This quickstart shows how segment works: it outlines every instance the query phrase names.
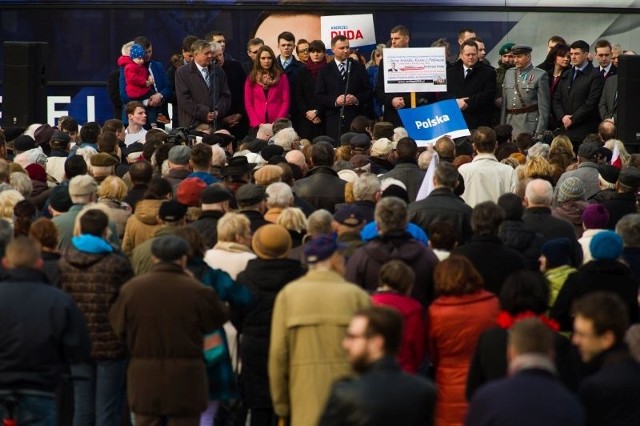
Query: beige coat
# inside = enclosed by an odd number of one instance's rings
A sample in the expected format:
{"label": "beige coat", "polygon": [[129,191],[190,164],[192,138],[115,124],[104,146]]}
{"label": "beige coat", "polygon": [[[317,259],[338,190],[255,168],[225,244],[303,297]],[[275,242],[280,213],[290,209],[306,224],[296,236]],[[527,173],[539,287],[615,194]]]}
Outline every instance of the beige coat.
{"label": "beige coat", "polygon": [[351,369],[341,344],[344,337],[350,320],[356,311],[370,306],[370,300],[367,293],[355,285],[347,282],[337,273],[330,271],[311,271],[303,277],[287,285],[277,296],[273,314],[268,366],[271,395],[275,412],[279,417],[291,417],[291,426],[311,426],[316,424],[328,398],[331,385],[336,379],[351,374]]}
{"label": "beige coat", "polygon": [[129,217],[126,223],[122,245],[122,251],[129,256],[132,254],[134,248],[143,242],[153,237],[157,231],[161,226],[157,220],[158,213],[160,206],[165,200],[142,200],[137,203],[134,214]]}

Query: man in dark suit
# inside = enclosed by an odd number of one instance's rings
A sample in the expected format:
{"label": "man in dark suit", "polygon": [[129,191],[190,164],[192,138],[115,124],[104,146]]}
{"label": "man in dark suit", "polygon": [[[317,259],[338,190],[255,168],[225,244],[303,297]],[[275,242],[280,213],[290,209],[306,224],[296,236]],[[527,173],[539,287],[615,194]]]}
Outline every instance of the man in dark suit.
{"label": "man in dark suit", "polygon": [[[384,58],[380,63],[375,84],[375,95],[379,103],[384,106],[383,121],[390,122],[396,127],[403,125],[397,112],[397,110],[411,107],[410,93],[386,93],[384,87],[385,78],[384,67]],[[397,25],[390,30],[391,48],[405,48],[409,47],[410,34],[408,28],[402,25]],[[427,104],[435,100],[435,94],[431,93],[416,93],[417,97],[416,102],[418,106]],[[387,72],[393,72],[398,71],[393,62]]]}
{"label": "man in dark suit", "polygon": [[298,73],[306,67],[301,61],[297,60],[293,54],[295,48],[296,40],[294,34],[288,31],[278,34],[278,47],[280,54],[277,58],[277,65],[280,66],[287,78],[289,84],[290,98],[291,99],[289,111],[290,117],[294,125],[293,127],[297,128],[298,115],[296,108],[296,104],[293,100],[295,99],[295,92],[297,77]]}
{"label": "man in dark suit", "polygon": [[640,365],[632,358],[624,341],[625,333],[629,325],[629,318],[626,305],[619,296],[608,292],[597,292],[586,295],[574,304],[574,329],[572,341],[577,347],[582,359],[587,365],[589,374],[578,386],[578,396],[585,410],[587,425],[635,425],[639,423],[640,415]]}
{"label": "man in dark suit", "polygon": [[587,134],[595,132],[600,121],[598,105],[604,84],[604,77],[588,62],[589,46],[585,41],[579,40],[570,45],[570,55],[572,68],[564,72],[552,99],[552,108],[556,118],[561,124],[574,146],[574,151],[578,152],[578,147]]}
{"label": "man in dark suit", "polygon": [[213,54],[210,43],[204,40],[198,40],[192,44],[193,61],[180,67],[176,72],[176,92],[179,108],[179,121],[182,126],[197,126],[203,124],[208,124],[213,127],[220,127],[222,117],[226,116],[231,104],[231,94],[227,84],[227,78],[221,68],[213,64]]}
{"label": "man in dark suit", "polygon": [[[331,44],[335,59],[319,71],[316,82],[315,94],[319,102],[325,110],[327,135],[339,141],[339,135],[348,129],[352,121],[356,116],[366,114],[364,106],[372,101],[373,93],[369,83],[368,75],[364,67],[359,63],[349,59],[349,41],[343,34],[333,37]],[[341,113],[344,105],[344,117],[341,119]]]}
{"label": "man in dark suit", "polygon": [[598,107],[601,120],[611,119],[615,122],[617,118],[618,83],[618,75],[616,74],[606,79],[599,103]]}
{"label": "man in dark suit", "polygon": [[364,425],[378,426],[395,424],[405,426],[432,425],[436,395],[435,387],[429,380],[402,372],[399,367],[395,358],[402,339],[402,316],[397,311],[387,307],[377,306],[358,312],[350,322],[343,345],[353,369],[362,376],[355,379],[345,379],[337,381],[334,385],[318,425],[322,426],[347,425]]}
{"label": "man in dark suit", "polygon": [[600,72],[605,79],[609,79],[608,78],[618,74],[616,66],[612,62],[612,47],[609,41],[603,39],[596,42],[595,47],[595,55],[599,63],[598,72]]}
{"label": "man in dark suit", "polygon": [[212,49],[215,64],[222,68],[226,77],[228,86],[231,94],[231,101],[230,108],[227,114],[221,117],[224,128],[229,130],[235,137],[238,140],[242,139],[248,133],[248,121],[245,110],[244,101],[244,87],[247,76],[245,73],[241,63],[224,54],[224,51],[218,43],[212,41]]}
{"label": "man in dark suit", "polygon": [[483,426],[487,425],[498,426],[516,425],[576,426],[584,424],[584,414],[579,402],[556,378],[555,366],[552,359],[554,350],[554,335],[550,328],[537,318],[529,318],[518,321],[510,330],[507,349],[510,377],[492,382],[479,389],[471,400],[466,426]]}
{"label": "man in dark suit", "polygon": [[465,40],[460,47],[460,61],[458,61],[447,70],[447,98],[456,100],[469,129],[475,129],[481,126],[491,126],[493,111],[493,103],[496,87],[496,74],[493,68],[485,66],[479,62],[477,42],[470,40]]}

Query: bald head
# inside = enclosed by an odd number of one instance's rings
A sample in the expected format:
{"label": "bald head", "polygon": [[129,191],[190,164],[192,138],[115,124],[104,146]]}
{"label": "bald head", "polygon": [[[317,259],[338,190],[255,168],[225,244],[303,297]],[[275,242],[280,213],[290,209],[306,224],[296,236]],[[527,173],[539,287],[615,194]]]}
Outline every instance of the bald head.
{"label": "bald head", "polygon": [[441,158],[452,159],[455,157],[455,144],[451,138],[447,136],[443,136],[436,140],[434,148],[435,150]]}
{"label": "bald head", "polygon": [[533,207],[550,207],[553,199],[553,189],[549,181],[541,179],[534,179],[528,183],[525,192],[525,202],[528,208]]}
{"label": "bald head", "polygon": [[286,161],[291,164],[293,164],[297,166],[304,172],[307,168],[306,160],[304,155],[301,151],[297,150],[293,150],[288,152],[285,156]]}

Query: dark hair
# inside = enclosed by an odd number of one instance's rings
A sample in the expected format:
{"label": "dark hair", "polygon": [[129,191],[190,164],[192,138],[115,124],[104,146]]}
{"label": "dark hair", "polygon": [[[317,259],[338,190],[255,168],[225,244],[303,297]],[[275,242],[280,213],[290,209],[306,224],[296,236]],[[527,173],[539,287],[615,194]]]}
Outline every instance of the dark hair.
{"label": "dark hair", "polygon": [[171,184],[168,180],[164,178],[158,177],[159,178],[154,178],[149,182],[148,187],[144,194],[143,199],[163,200],[166,199],[168,195],[173,193],[173,188]]}
{"label": "dark hair", "polygon": [[398,160],[411,160],[415,161],[418,152],[418,148],[415,140],[409,137],[402,137],[398,142],[396,146],[396,153]]}
{"label": "dark hair", "polygon": [[532,145],[533,141],[533,137],[531,133],[525,132],[521,132],[523,133],[519,133],[516,137],[515,143],[519,150],[523,152],[529,149]]}
{"label": "dark hair", "polygon": [[[188,226],[184,226],[176,229],[172,234],[183,239],[189,244],[189,251],[187,255],[189,259],[197,259],[203,257],[207,249],[206,243],[203,237],[195,228]],[[201,277],[195,277],[199,279]]]}
{"label": "dark hair", "polygon": [[466,33],[474,33],[475,35],[475,31],[473,29],[466,27],[468,28],[463,28],[458,31],[458,37],[459,37]]}
{"label": "dark hair", "polygon": [[192,50],[192,46],[195,41],[199,39],[200,38],[194,35],[188,35],[183,39],[181,48],[183,52],[191,52]]}
{"label": "dark hair", "polygon": [[144,110],[144,106],[142,102],[138,101],[129,101],[125,106],[125,113],[127,116],[134,113],[137,108],[143,108]]}
{"label": "dark hair", "polygon": [[466,40],[460,45],[460,52],[462,52],[463,51],[465,47],[470,46],[468,47],[473,47],[477,50],[479,49],[478,45],[474,39],[471,38]]}
{"label": "dark hair", "polygon": [[267,71],[270,77],[274,78],[279,77],[282,73],[282,69],[278,66],[277,61],[277,57],[271,48],[265,44],[259,48],[249,76],[249,81],[254,84],[256,84],[258,79],[257,77],[259,73],[265,72],[262,67],[260,62],[260,58],[263,52],[267,52],[271,55],[272,61],[271,67]]}
{"label": "dark hair", "polygon": [[514,349],[517,354],[528,354],[532,353],[548,355],[551,354],[554,348],[554,332],[538,318],[525,318],[514,324],[508,331],[508,345]]}
{"label": "dark hair", "polygon": [[350,125],[350,132],[358,133],[367,134],[367,130],[371,129],[375,122],[375,121],[364,115],[360,115],[355,117],[352,121]]}
{"label": "dark hair", "polygon": [[348,39],[346,36],[339,34],[338,34],[331,39],[331,46],[334,47],[337,42],[342,42],[347,41],[348,43]]}
{"label": "dark hair", "polygon": [[402,315],[396,310],[392,308],[381,306],[374,306],[358,311],[354,317],[362,317],[367,319],[367,324],[366,335],[368,338],[376,336],[381,336],[384,340],[384,349],[385,355],[389,355],[394,356],[398,351],[400,347],[402,339],[403,321]]}
{"label": "dark hair", "polygon": [[86,162],[82,156],[78,155],[74,155],[69,157],[65,160],[64,167],[65,175],[67,179],[71,179],[76,176],[81,175],[87,174],[87,166]]}
{"label": "dark hair", "polygon": [[88,210],[81,215],[79,223],[80,225],[80,232],[83,234],[87,234],[95,236],[102,237],[109,224],[109,219],[106,213],[98,209],[93,208]]}
{"label": "dark hair", "polygon": [[111,132],[116,133],[121,130],[124,129],[124,123],[119,119],[110,119],[105,121],[102,127],[102,132]]}
{"label": "dark hair", "polygon": [[153,176],[153,168],[150,162],[145,160],[141,160],[134,163],[129,167],[129,173],[132,183],[136,184],[139,183],[143,183],[148,184],[151,180]]}
{"label": "dark hair", "polygon": [[138,36],[134,39],[134,43],[137,44],[141,45],[145,50],[151,47],[151,43],[149,39],[147,37],[143,36]]}
{"label": "dark hair", "polygon": [[455,189],[458,183],[459,175],[457,168],[448,162],[442,161],[437,164],[434,176],[434,180],[440,185],[444,186],[451,189]]}
{"label": "dark hair", "polygon": [[484,126],[479,126],[476,130],[472,132],[470,139],[471,142],[479,153],[494,153],[496,146],[496,132],[492,128]]}
{"label": "dark hair", "polygon": [[609,292],[593,292],[579,299],[574,304],[572,313],[576,316],[580,316],[592,321],[595,333],[600,336],[609,331],[613,332],[617,343],[623,342],[624,336],[629,324],[629,315],[627,306],[621,298],[617,294]]}
{"label": "dark hair", "polygon": [[272,127],[272,131],[274,135],[280,131],[286,128],[290,128],[294,127],[290,119],[286,118],[278,118],[273,122]]}
{"label": "dark hair", "polygon": [[500,196],[497,203],[499,207],[503,210],[505,215],[503,220],[519,220],[522,218],[524,211],[523,200],[517,195],[513,193],[505,193]]}
{"label": "dark hair", "polygon": [[101,132],[101,128],[97,122],[88,122],[81,127],[80,132],[80,138],[83,143],[85,142],[92,143],[97,143],[98,138]]}
{"label": "dark hair", "polygon": [[195,167],[204,168],[210,168],[211,164],[212,155],[212,148],[208,145],[200,143],[195,145],[191,147],[190,158],[191,161]]}
{"label": "dark hair", "polygon": [[567,44],[565,39],[562,37],[558,35],[552,35],[548,40],[547,45],[549,42],[553,42],[557,44],[556,45],[561,43],[563,44]]}
{"label": "dark hair", "polygon": [[499,296],[502,310],[506,311],[512,315],[516,315],[526,311],[531,311],[537,314],[542,314],[546,312],[548,308],[550,292],[548,282],[542,273],[535,271],[527,271],[521,270],[513,273],[505,280]]}
{"label": "dark hair", "polygon": [[78,130],[79,126],[77,121],[72,117],[67,117],[64,121],[61,117],[58,125],[60,129],[60,130],[65,131],[70,133],[74,133],[78,132]]}
{"label": "dark hair", "polygon": [[509,141],[512,137],[513,127],[509,124],[502,124],[495,127],[494,130],[496,134],[496,140],[499,145],[503,144]]}
{"label": "dark hair", "polygon": [[505,213],[497,204],[491,201],[485,201],[475,206],[471,215],[471,225],[474,235],[479,236],[494,236],[498,235],[499,226],[504,221]]}
{"label": "dark hair", "polygon": [[595,43],[594,50],[596,50],[599,48],[603,48],[607,47],[610,49],[612,48],[611,44],[608,40],[604,39],[600,39],[602,40],[599,40]]}
{"label": "dark hair", "polygon": [[280,40],[280,39],[284,39],[286,41],[295,43],[295,38],[294,34],[288,31],[284,31],[278,35],[277,39],[278,45]]}
{"label": "dark hair", "polygon": [[379,285],[386,285],[404,295],[409,295],[410,292],[415,283],[415,274],[412,268],[402,261],[400,260],[391,260],[382,266],[379,271]]}
{"label": "dark hair", "polygon": [[458,255],[451,255],[450,257],[436,264],[434,275],[435,291],[437,295],[450,295],[459,296],[473,293],[481,289],[484,284],[483,278],[470,261],[465,257]]}
{"label": "dark hair", "polygon": [[458,239],[457,230],[452,223],[445,221],[438,221],[430,224],[428,228],[428,235],[430,244],[433,249],[439,249],[449,251],[453,250]]}
{"label": "dark hair", "polygon": [[101,133],[98,138],[97,142],[98,146],[98,151],[108,153],[110,154],[115,152],[118,145],[118,139],[115,133],[110,131],[106,131]]}
{"label": "dark hair", "polygon": [[406,26],[402,25],[396,25],[390,30],[390,34],[400,33],[401,35],[406,36],[410,36],[410,34],[409,30]]}
{"label": "dark hair", "polygon": [[326,142],[318,142],[311,147],[311,159],[314,166],[327,166],[331,167],[333,165],[334,149],[330,143]]}
{"label": "dark hair", "polygon": [[312,52],[326,52],[326,48],[325,43],[320,40],[314,40],[309,43],[309,51]]}
{"label": "dark hair", "polygon": [[[168,159],[169,152],[171,148],[175,146],[174,144],[170,143],[161,144],[156,147],[152,152],[151,150],[151,155],[155,154],[155,159],[158,171],[161,172],[162,165],[164,161]],[[144,157],[146,158],[146,149],[147,145],[146,142],[143,148]]]}
{"label": "dark hair", "polygon": [[578,40],[574,42],[570,45],[570,49],[579,49],[586,53],[590,51],[589,46],[589,44],[583,40]]}
{"label": "dark hair", "polygon": [[30,227],[36,216],[36,207],[28,200],[20,200],[14,207],[13,213],[14,217],[14,237],[23,236],[28,236]]}
{"label": "dark hair", "polygon": [[37,240],[44,247],[51,249],[57,248],[59,241],[59,233],[55,224],[48,218],[41,217],[32,223],[29,229],[29,236]]}

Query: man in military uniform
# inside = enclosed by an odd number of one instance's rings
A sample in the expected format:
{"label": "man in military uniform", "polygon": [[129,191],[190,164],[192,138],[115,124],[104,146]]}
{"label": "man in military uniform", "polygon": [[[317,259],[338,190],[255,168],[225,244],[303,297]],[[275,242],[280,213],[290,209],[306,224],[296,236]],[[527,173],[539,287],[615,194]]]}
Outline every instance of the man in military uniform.
{"label": "man in military uniform", "polygon": [[501,124],[510,124],[513,128],[514,137],[521,133],[541,134],[546,130],[550,111],[550,96],[548,75],[543,70],[533,66],[531,59],[532,47],[521,45],[515,45],[511,50],[514,56],[514,67],[506,71],[502,92],[502,99]]}

